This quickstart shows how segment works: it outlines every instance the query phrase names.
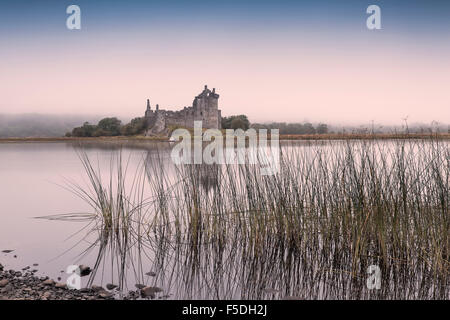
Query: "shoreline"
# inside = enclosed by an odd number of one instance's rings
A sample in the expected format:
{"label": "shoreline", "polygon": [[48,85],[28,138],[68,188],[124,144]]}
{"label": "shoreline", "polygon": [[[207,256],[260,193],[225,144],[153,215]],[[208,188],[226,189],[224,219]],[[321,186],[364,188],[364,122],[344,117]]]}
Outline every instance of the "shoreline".
{"label": "shoreline", "polygon": [[[319,134],[279,134],[280,141],[291,141],[296,140],[300,141],[319,140],[394,140],[409,140],[420,139],[427,140],[431,139],[450,140],[450,133],[428,134],[417,133],[405,134],[398,134]],[[11,138],[0,138],[0,143],[12,143],[35,142],[83,142],[87,141],[102,142],[121,142],[128,141],[151,142],[169,142],[169,138],[161,136],[162,137],[128,136],[116,136],[112,137],[33,137]],[[270,135],[268,135],[268,139],[270,139]]]}

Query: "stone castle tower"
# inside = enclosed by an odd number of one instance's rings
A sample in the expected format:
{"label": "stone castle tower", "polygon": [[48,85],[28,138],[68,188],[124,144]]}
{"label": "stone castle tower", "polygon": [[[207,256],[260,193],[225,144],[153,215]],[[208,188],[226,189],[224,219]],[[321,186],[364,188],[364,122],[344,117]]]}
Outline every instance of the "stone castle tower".
{"label": "stone castle tower", "polygon": [[218,109],[218,101],[219,95],[215,92],[215,88],[209,90],[205,84],[204,90],[194,98],[192,106],[187,106],[178,111],[171,111],[159,109],[159,104],[156,105],[156,109],[154,112],[151,108],[149,99],[147,99],[147,108],[145,112],[145,117],[148,129],[147,131],[147,135],[163,134],[168,131],[168,127],[173,126],[192,128],[194,127],[194,121],[202,121],[203,128],[208,128],[221,129],[221,110]]}

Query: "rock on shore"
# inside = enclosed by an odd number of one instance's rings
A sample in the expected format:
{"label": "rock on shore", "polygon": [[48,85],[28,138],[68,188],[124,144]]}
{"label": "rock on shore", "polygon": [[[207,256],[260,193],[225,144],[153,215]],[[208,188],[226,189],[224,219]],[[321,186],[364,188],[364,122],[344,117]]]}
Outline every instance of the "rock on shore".
{"label": "rock on shore", "polygon": [[[100,287],[86,288],[79,290],[69,290],[65,283],[57,282],[47,277],[36,277],[32,271],[18,272],[11,270],[4,270],[4,268],[0,263],[0,300],[106,300],[115,299],[115,294]],[[123,299],[134,299],[139,298],[139,292],[130,291]]]}

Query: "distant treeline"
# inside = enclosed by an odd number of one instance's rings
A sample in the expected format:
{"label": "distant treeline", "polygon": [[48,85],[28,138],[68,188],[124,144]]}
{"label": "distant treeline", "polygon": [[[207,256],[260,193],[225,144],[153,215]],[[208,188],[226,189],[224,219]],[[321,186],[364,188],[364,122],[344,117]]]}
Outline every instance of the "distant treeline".
{"label": "distant treeline", "polygon": [[259,129],[279,129],[279,134],[324,134],[328,133],[328,126],[321,123],[315,126],[310,123],[294,123],[276,122],[264,124],[259,123],[255,123],[251,124],[248,119],[246,115],[233,115],[235,116],[223,117],[222,120],[222,129],[241,129],[246,130],[250,128]]}
{"label": "distant treeline", "polygon": [[273,122],[275,123],[263,124],[255,123],[251,125],[252,128],[259,129],[279,129],[279,134],[324,134],[328,133],[328,126],[322,123],[315,126],[310,123],[293,123],[277,122]]}
{"label": "distant treeline", "polygon": [[[124,124],[117,117],[103,118],[96,116],[69,115],[24,114],[0,114],[0,138],[51,137],[73,136],[78,137],[117,136],[121,135],[128,136],[145,134],[146,127],[144,118],[135,118],[128,123]],[[394,133],[450,133],[450,126],[447,124],[434,122],[430,124],[413,123],[394,126],[383,126],[375,123],[366,125],[354,126],[345,125],[341,126],[324,124],[298,123],[275,122],[271,123],[250,123],[246,115],[234,115],[222,118],[222,129],[241,129],[246,130],[250,127],[257,129],[261,128],[270,129],[279,129],[281,134],[291,135],[300,134],[315,134],[338,133],[347,134]]]}
{"label": "distant treeline", "polygon": [[[66,137],[88,137],[111,136],[128,136],[144,134],[146,129],[146,122],[144,117],[131,119],[130,123],[123,125],[119,119],[115,117],[101,119],[96,125],[85,122],[81,127],[76,127],[71,131],[66,133]],[[246,115],[237,115],[236,116],[224,117],[222,119],[222,128],[227,129],[236,129],[240,128],[246,130],[250,127],[250,123]]]}
{"label": "distant treeline", "polygon": [[[101,119],[97,125],[91,124],[89,122],[85,122],[83,126],[74,128],[72,131],[67,133],[66,136],[83,137],[116,136],[126,136],[139,135],[144,133],[146,128],[145,118],[136,118],[126,125],[122,125],[121,121],[115,117]],[[255,129],[279,129],[279,134],[324,134],[328,133],[328,126],[325,124],[319,124],[315,126],[310,123],[281,123],[259,124],[260,123],[251,124],[246,115],[235,115],[227,117],[223,117],[221,123],[223,129],[241,129],[246,130],[251,127]]]}
{"label": "distant treeline", "polygon": [[450,126],[445,124],[433,123],[430,125],[421,124],[390,126],[385,126],[373,124],[374,125],[361,125],[356,127],[348,125],[338,126],[321,123],[313,125],[313,124],[307,122],[301,123],[272,122],[274,123],[263,123],[265,124],[255,123],[251,124],[251,127],[257,129],[263,128],[268,129],[279,129],[279,133],[287,135],[304,134],[334,134],[332,133],[341,134],[384,134],[415,133],[419,134],[430,133],[450,133]]}
{"label": "distant treeline", "polygon": [[89,137],[112,136],[121,136],[119,135],[129,136],[143,134],[146,128],[146,123],[144,118],[142,117],[132,119],[129,124],[122,125],[122,121],[115,117],[108,117],[100,120],[97,125],[91,124],[89,122],[85,122],[81,127],[76,127],[70,132],[66,132],[66,137]]}

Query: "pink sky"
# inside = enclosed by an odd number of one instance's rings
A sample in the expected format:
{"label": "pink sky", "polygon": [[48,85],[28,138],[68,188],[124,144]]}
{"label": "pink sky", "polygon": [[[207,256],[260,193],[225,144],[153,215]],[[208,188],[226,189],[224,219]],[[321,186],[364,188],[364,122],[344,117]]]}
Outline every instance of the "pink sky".
{"label": "pink sky", "polygon": [[373,120],[378,123],[401,124],[404,117],[409,115],[409,121],[429,123],[434,120],[450,124],[450,74],[449,49],[427,51],[420,46],[391,44],[379,48],[370,46],[370,42],[359,41],[357,46],[349,41],[336,43],[329,39],[315,40],[311,37],[299,40],[296,45],[280,46],[284,50],[276,50],[277,46],[293,39],[272,39],[272,45],[269,49],[261,38],[239,43],[224,39],[220,45],[203,48],[202,41],[193,39],[180,39],[175,43],[161,38],[156,47],[152,41],[144,43],[136,38],[115,41],[116,35],[86,43],[82,47],[61,45],[56,40],[42,47],[41,41],[16,41],[15,45],[4,49],[0,54],[0,113],[70,113],[112,115],[122,117],[142,116],[149,97],[153,107],[157,103],[163,108],[173,110],[191,104],[194,96],[200,92],[205,84],[216,89],[221,96],[219,102],[223,115],[247,114],[251,121],[305,121],[335,123],[368,123]]}

